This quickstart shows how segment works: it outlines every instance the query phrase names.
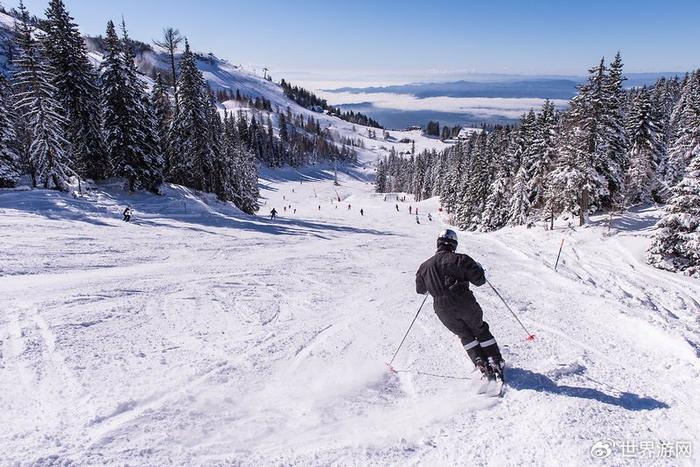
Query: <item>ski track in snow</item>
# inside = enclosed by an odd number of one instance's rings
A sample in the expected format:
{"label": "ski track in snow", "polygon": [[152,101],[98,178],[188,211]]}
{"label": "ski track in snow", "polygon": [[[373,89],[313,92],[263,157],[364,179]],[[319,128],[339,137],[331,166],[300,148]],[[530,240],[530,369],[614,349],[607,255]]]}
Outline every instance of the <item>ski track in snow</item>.
{"label": "ski track in snow", "polygon": [[[436,199],[411,204],[420,208],[422,225],[417,225],[404,202],[399,213],[356,174],[341,175],[341,187],[334,187],[329,173],[288,171],[262,181],[265,204],[255,218],[178,187],[167,188],[165,196],[125,195],[110,187],[81,199],[47,191],[0,192],[0,465],[573,465],[645,463],[615,454],[604,462],[591,459],[589,449],[598,439],[682,441],[700,442],[700,390],[695,382],[700,374],[700,284],[696,280],[649,268],[642,259],[657,210],[636,210],[614,221],[609,235],[603,218],[584,228],[560,225],[553,231],[519,228],[490,233],[460,233],[460,248],[485,265],[488,277],[538,338],[530,343],[491,289],[474,289],[507,360],[510,384],[503,399],[476,394],[480,385],[458,341],[436,320],[430,299],[394,364],[399,374],[387,373],[384,363],[392,354],[421,302],[414,292],[414,271],[432,252],[440,224]],[[128,203],[136,208],[133,224],[119,221],[119,208]],[[659,459],[653,465],[695,465],[694,459]],[[552,269],[561,237],[566,240],[557,273]],[[274,206],[282,216],[273,223],[263,216]],[[298,209],[296,216],[281,209],[286,204]],[[337,191],[343,202],[330,203]]]}

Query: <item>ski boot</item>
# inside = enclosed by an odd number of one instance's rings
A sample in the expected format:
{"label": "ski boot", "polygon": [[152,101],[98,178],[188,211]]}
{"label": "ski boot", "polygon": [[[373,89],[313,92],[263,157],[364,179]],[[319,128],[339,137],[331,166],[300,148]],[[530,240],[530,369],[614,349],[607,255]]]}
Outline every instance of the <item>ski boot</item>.
{"label": "ski boot", "polygon": [[483,378],[488,379],[486,380],[492,381],[496,379],[496,378],[492,370],[490,365],[485,362],[479,357],[477,357],[474,363],[476,367],[481,373]]}
{"label": "ski boot", "polygon": [[504,375],[505,361],[501,359],[498,363],[493,357],[488,357],[488,364],[487,364],[489,372],[493,377],[488,379],[496,380],[504,383]]}

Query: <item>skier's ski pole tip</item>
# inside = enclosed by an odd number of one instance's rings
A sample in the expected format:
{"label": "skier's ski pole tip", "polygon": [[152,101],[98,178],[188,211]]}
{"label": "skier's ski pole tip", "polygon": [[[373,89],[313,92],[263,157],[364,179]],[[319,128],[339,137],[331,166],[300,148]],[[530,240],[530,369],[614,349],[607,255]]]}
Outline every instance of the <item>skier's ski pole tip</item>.
{"label": "skier's ski pole tip", "polygon": [[528,341],[534,341],[535,339],[535,335],[529,335],[527,338]]}

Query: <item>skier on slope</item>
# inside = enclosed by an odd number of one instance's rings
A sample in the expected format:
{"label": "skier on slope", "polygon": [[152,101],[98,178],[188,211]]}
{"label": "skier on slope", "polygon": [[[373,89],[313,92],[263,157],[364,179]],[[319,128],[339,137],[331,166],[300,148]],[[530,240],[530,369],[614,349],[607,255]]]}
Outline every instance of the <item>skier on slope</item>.
{"label": "skier on slope", "polygon": [[132,216],[132,212],[131,208],[127,206],[123,212],[123,221],[128,222],[130,222]]}
{"label": "skier on slope", "polygon": [[453,333],[457,335],[474,365],[489,379],[503,379],[503,369],[505,365],[496,341],[483,317],[482,309],[469,289],[470,282],[478,287],[486,283],[485,272],[481,265],[467,255],[455,253],[458,243],[457,234],[448,228],[440,233],[437,240],[437,253],[420,266],[416,274],[416,291],[420,294],[430,293],[433,297],[434,309],[441,322]]}
{"label": "skier on slope", "polygon": [[276,217],[277,213],[276,209],[273,208],[270,212],[270,218],[272,221]]}

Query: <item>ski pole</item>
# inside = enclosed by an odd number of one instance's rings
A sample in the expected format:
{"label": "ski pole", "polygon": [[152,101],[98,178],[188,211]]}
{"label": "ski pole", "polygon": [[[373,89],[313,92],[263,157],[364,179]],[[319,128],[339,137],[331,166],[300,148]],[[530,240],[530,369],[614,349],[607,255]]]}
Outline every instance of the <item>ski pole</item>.
{"label": "ski pole", "polygon": [[560,257],[561,252],[563,247],[564,242],[564,238],[562,238],[560,245],[559,251],[557,257],[554,270],[556,271]]}
{"label": "ski pole", "polygon": [[535,336],[528,331],[527,329],[515,313],[503,298],[495,287],[486,278],[486,281],[503,303],[520,325],[525,331],[528,335],[527,340],[534,340]]}
{"label": "ski pole", "polygon": [[410,325],[393,356],[390,361],[386,365],[388,366],[389,370],[396,373],[396,370],[391,366],[394,360],[402,346],[411,329],[419,315],[426,301],[429,294],[426,292],[425,296],[417,312]]}

